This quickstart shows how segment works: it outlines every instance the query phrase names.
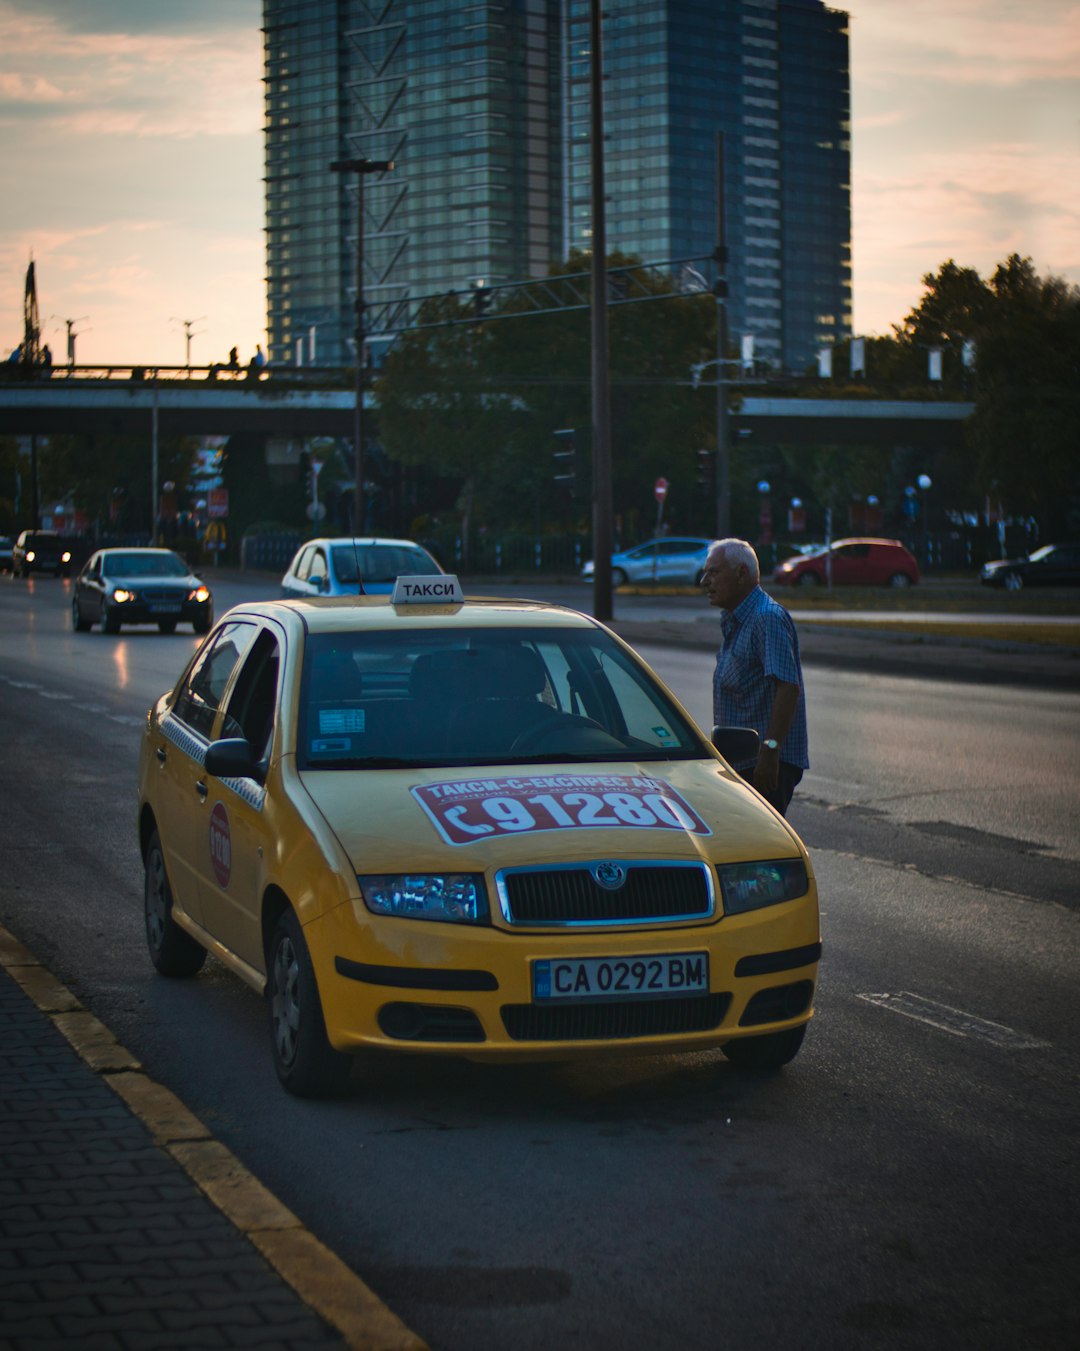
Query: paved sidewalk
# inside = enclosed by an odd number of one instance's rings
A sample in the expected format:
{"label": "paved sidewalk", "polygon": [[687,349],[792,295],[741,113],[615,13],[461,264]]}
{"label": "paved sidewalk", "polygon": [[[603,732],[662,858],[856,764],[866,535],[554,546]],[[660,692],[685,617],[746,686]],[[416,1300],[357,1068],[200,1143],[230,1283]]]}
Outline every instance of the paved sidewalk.
{"label": "paved sidewalk", "polygon": [[0,928],[0,1166],[0,1347],[14,1351],[149,1351],[247,1347],[268,1351],[353,1347],[422,1351],[422,1343],[223,1148],[171,1093],[147,1078],[131,1055],[9,934]]}

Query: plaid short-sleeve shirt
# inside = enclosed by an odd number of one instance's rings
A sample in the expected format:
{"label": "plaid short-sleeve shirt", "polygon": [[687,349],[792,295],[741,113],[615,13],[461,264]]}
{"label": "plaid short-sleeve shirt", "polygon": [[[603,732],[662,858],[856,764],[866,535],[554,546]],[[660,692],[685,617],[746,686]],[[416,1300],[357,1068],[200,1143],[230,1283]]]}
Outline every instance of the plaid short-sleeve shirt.
{"label": "plaid short-sleeve shirt", "polygon": [[752,727],[764,739],[772,708],[776,680],[799,685],[798,705],[787,736],[779,749],[779,759],[804,769],[809,768],[807,726],[798,640],[795,625],[787,611],[757,586],[732,612],[723,611],[721,623],[725,643],[717,656],[713,685],[713,712],[716,725]]}

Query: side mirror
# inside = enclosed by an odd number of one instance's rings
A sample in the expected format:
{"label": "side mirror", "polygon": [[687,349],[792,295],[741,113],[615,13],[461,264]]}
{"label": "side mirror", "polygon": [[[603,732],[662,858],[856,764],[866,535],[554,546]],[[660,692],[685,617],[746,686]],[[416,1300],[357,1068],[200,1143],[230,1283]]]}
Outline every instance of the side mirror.
{"label": "side mirror", "polygon": [[319,590],[320,594],[325,594],[329,592],[330,588],[330,580],[328,576],[324,576],[319,579]]}
{"label": "side mirror", "polygon": [[262,775],[258,768],[250,743],[243,737],[224,739],[211,743],[205,754],[204,767],[208,774],[221,778],[242,778],[247,777],[261,780]]}
{"label": "side mirror", "polygon": [[756,758],[759,748],[759,735],[755,730],[743,727],[715,726],[712,735],[712,744],[729,763],[737,763]]}

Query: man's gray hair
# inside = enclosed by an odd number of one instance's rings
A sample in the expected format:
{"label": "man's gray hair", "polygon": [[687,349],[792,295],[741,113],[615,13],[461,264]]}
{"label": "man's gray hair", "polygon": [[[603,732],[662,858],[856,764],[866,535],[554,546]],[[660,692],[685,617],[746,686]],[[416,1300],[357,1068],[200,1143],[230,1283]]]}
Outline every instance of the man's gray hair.
{"label": "man's gray hair", "polygon": [[727,538],[715,541],[709,551],[709,556],[720,556],[733,566],[745,566],[749,576],[756,585],[760,582],[760,567],[758,558],[754,549],[747,541],[736,538]]}

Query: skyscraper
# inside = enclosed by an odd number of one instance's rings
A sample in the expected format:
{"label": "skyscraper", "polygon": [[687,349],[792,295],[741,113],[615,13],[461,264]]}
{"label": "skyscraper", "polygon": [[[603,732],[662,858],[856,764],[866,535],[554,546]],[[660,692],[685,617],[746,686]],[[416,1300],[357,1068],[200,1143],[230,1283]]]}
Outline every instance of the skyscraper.
{"label": "skyscraper", "polygon": [[[265,0],[268,322],[271,356],[277,362],[351,362],[357,245],[356,177],[330,173],[329,163],[341,157],[396,161],[394,173],[364,176],[364,294],[369,304],[542,276],[574,248],[589,249],[589,0],[507,0],[497,4],[458,0]],[[716,140],[723,133],[730,332],[754,335],[756,355],[779,368],[804,369],[821,346],[850,334],[850,166],[847,16],[814,0],[616,0],[605,7],[604,43],[608,248],[656,262],[711,256],[717,240]]]}

